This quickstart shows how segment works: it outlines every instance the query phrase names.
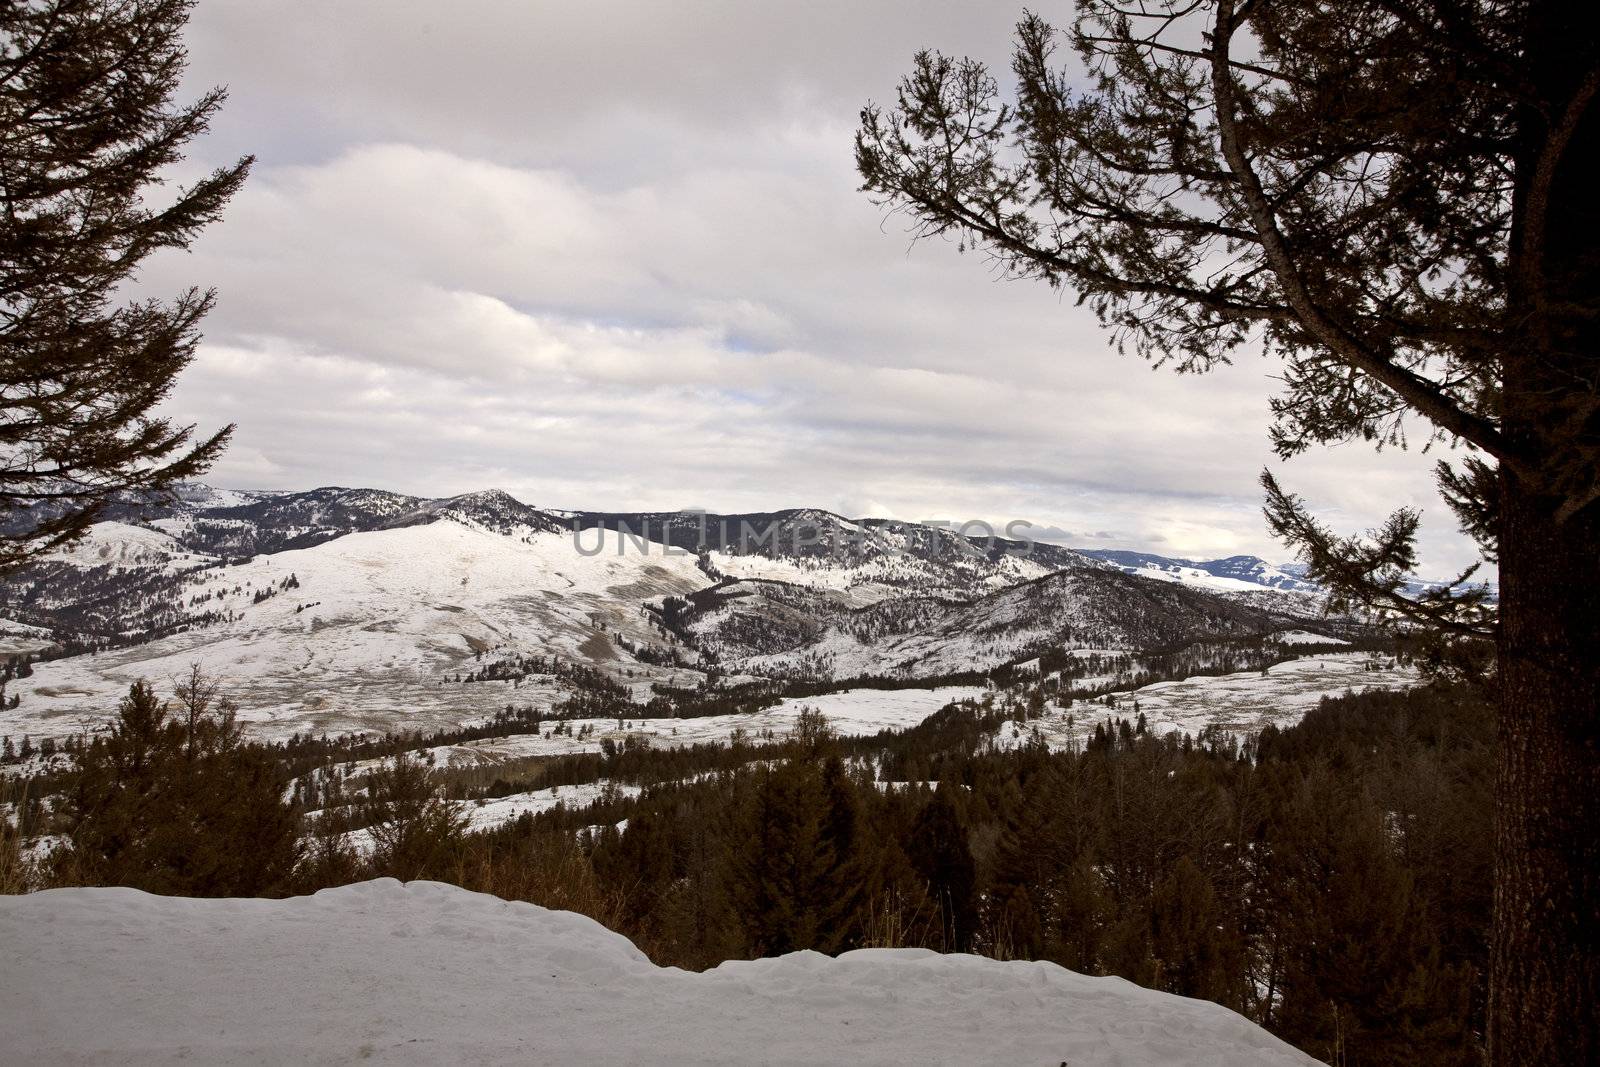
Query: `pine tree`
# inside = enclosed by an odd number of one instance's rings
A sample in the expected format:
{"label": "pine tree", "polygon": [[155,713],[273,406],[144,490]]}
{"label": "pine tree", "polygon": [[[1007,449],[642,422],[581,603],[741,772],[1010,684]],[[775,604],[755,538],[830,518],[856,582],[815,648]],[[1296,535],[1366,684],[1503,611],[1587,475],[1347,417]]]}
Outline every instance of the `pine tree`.
{"label": "pine tree", "polygon": [[1600,1013],[1565,1008],[1600,1001],[1600,742],[1600,344],[1600,197],[1600,46],[1589,3],[1565,0],[1342,0],[1312,5],[1224,0],[1133,5],[1081,0],[1070,38],[1088,77],[1059,65],[1056,30],[1032,14],[1019,24],[1011,95],[980,61],[921,52],[891,107],[866,107],[855,150],[866,192],[909,216],[918,236],[953,235],[1015,274],[1074,289],[1125,346],[1185,371],[1203,371],[1258,343],[1284,363],[1271,440],[1281,458],[1343,440],[1403,446],[1411,435],[1463,446],[1462,460],[1438,465],[1438,483],[1462,528],[1500,570],[1498,610],[1465,572],[1448,588],[1412,598],[1402,584],[1415,562],[1419,513],[1402,508],[1370,537],[1341,537],[1315,520],[1303,502],[1264,473],[1268,524],[1300,552],[1314,578],[1351,606],[1413,618],[1447,639],[1493,639],[1500,705],[1491,1056],[1496,1063],[1600,1061]]}
{"label": "pine tree", "polygon": [[426,763],[404,752],[373,771],[368,781],[368,797],[360,813],[373,841],[372,866],[378,873],[404,880],[444,876],[462,852],[467,820],[451,803],[441,797]]}
{"label": "pine tree", "polygon": [[820,775],[811,761],[791,760],[760,773],[747,823],[735,876],[736,891],[735,908],[745,926],[750,947],[757,955],[772,955],[804,949],[819,949],[829,935],[834,903],[832,874],[838,861],[826,831],[827,809]]}
{"label": "pine tree", "polygon": [[972,947],[978,921],[976,868],[968,839],[965,819],[952,794],[954,787],[942,782],[934,796],[918,816],[907,848],[908,856],[928,885],[928,893],[938,908],[942,930],[941,946],[945,951],[962,952]]}
{"label": "pine tree", "polygon": [[822,831],[823,842],[832,862],[826,876],[826,895],[830,900],[819,950],[832,953],[863,947],[871,901],[881,893],[884,883],[880,856],[858,794],[858,787],[836,754],[824,760],[820,771],[825,815]]}
{"label": "pine tree", "polygon": [[197,440],[194,426],[178,426],[152,413],[194,356],[200,321],[213,305],[214,292],[191,288],[167,303],[153,299],[119,304],[119,293],[153,252],[186,248],[242,185],[251,161],[247,157],[163,198],[161,173],[183,158],[184,145],[204,132],[225,96],[214,88],[186,106],[173,104],[186,63],[180,37],[193,0],[37,0],[0,4],[0,185],[6,210],[0,213],[0,521],[0,569],[80,537],[119,493],[163,491],[206,470],[225,446],[231,427]]}
{"label": "pine tree", "polygon": [[1181,856],[1166,878],[1156,886],[1150,902],[1152,953],[1159,965],[1156,987],[1178,994],[1216,1001],[1238,1007],[1238,998],[1231,995],[1236,981],[1229,978],[1239,973],[1237,966],[1230,966],[1228,939],[1221,923],[1220,905],[1210,881],[1188,855]]}
{"label": "pine tree", "polygon": [[30,877],[29,866],[24,860],[21,848],[21,834],[11,825],[9,820],[0,821],[0,895],[10,895],[25,892],[29,887]]}
{"label": "pine tree", "polygon": [[109,735],[96,738],[81,754],[64,807],[69,847],[56,857],[57,880],[70,884],[125,885],[160,893],[200,896],[256,896],[285,891],[299,857],[298,822],[292,804],[284,799],[285,777],[273,756],[259,746],[247,744],[225,706],[197,721],[192,746],[186,726],[171,719],[169,708],[145,682],[137,682],[120,705],[118,718]]}

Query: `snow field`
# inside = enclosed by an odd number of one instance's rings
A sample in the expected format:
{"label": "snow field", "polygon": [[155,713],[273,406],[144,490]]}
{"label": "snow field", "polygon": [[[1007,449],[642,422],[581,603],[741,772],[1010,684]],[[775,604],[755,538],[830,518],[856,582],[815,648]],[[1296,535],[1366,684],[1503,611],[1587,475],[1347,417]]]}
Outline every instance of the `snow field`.
{"label": "snow field", "polygon": [[[599,752],[607,739],[620,746],[631,737],[662,748],[728,742],[740,731],[748,741],[758,742],[769,729],[778,740],[792,732],[803,708],[812,707],[823,713],[833,730],[844,737],[870,735],[886,729],[907,729],[953,702],[980,699],[990,691],[982,687],[951,686],[900,690],[856,689],[817,696],[786,698],[771,708],[747,714],[685,718],[625,719],[621,729],[615,717],[564,720],[561,725],[571,733],[554,734],[555,721],[543,723],[539,732],[481,739],[418,750],[433,757],[436,765],[462,767],[493,764],[517,758]],[[366,760],[355,763],[354,774],[369,771],[383,760]]]}
{"label": "snow field", "polygon": [[174,573],[192,569],[215,561],[215,557],[196,552],[184,546],[167,533],[146,527],[111,521],[93,524],[83,540],[69,546],[53,550],[40,557],[41,561],[65,562],[84,568],[114,565],[150,567],[162,572]]}
{"label": "snow field", "polygon": [[[1410,688],[1421,681],[1416,668],[1392,665],[1389,659],[1365,653],[1333,653],[1287,660],[1268,669],[1153,683],[1138,689],[1112,694],[1116,707],[1108,708],[1102,700],[1077,700],[1069,710],[1048,704],[1044,718],[1023,723],[1009,723],[1002,727],[994,743],[1003,748],[1026,743],[1034,729],[1055,750],[1082,743],[1097,723],[1144,714],[1149,730],[1159,734],[1179,731],[1194,734],[1213,724],[1238,735],[1253,733],[1270,723],[1283,727],[1295,724],[1324,697],[1340,695],[1349,690]],[[1067,716],[1072,715],[1075,725],[1068,727]]]}
{"label": "snow field", "polygon": [[459,808],[468,818],[471,833],[492,829],[514,821],[524,814],[541,814],[561,806],[574,811],[590,807],[612,794],[624,798],[637,798],[643,791],[639,786],[601,780],[589,783],[551,787],[483,801],[458,801]]}

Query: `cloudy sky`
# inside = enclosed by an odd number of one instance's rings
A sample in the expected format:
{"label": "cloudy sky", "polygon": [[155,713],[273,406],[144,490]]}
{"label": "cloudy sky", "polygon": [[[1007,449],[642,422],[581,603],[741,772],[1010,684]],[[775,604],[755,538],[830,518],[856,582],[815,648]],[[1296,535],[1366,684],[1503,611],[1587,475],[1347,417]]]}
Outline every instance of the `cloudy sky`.
{"label": "cloudy sky", "polygon": [[[1039,285],[997,278],[983,259],[942,243],[915,244],[856,189],[850,141],[861,104],[887,97],[919,46],[982,56],[1004,67],[1017,8],[967,2],[611,0],[464,0],[452,6],[403,0],[201,0],[189,32],[191,90],[226,83],[231,99],[187,165],[207,169],[250,151],[259,158],[251,182],[191,252],[154,262],[142,281],[160,291],[198,283],[221,290],[200,355],[168,405],[185,422],[239,424],[234,446],[208,480],[237,488],[368,485],[434,496],[498,486],[531,503],[553,507],[754,509],[804,505],[908,519],[1022,519],[1057,530],[1070,542],[1210,557],[1241,552],[1285,558],[1263,528],[1256,474],[1268,464],[1340,528],[1365,529],[1398,503],[1424,507],[1428,518],[1423,572],[1440,572],[1469,558],[1426,474],[1430,457],[1347,447],[1278,465],[1266,446],[1273,364],[1252,357],[1204,377],[1179,377],[1114,353],[1089,314]],[[1065,4],[1037,8],[1064,21]]]}

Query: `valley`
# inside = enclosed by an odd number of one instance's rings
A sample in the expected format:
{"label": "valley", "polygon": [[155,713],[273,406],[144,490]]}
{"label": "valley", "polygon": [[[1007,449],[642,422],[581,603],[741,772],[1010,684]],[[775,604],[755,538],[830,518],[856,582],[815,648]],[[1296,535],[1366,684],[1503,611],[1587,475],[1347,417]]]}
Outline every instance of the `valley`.
{"label": "valley", "polygon": [[[690,972],[807,947],[825,955],[872,947],[1034,960],[1155,984],[1153,968],[1178,952],[1211,953],[1214,970],[1167,984],[1174,993],[1218,999],[1260,1025],[1275,1026],[1286,983],[1325,982],[1312,906],[1281,907],[1276,888],[1303,878],[1298,858],[1345,848],[1356,871],[1391,862],[1392,832],[1417,836],[1399,855],[1438,916],[1384,973],[1457,975],[1434,947],[1458,919],[1479,926],[1481,877],[1458,900],[1444,889],[1427,842],[1448,839],[1451,871],[1482,851],[1484,720],[1470,697],[1429,685],[1390,632],[1325,611],[1320,591],[1261,561],[1130,560],[810,510],[734,515],[544,511],[494,491],[430,501],[370,489],[251,495],[193,488],[174,505],[124,504],[80,544],[19,569],[0,588],[0,638],[11,642],[1,719],[0,810],[25,886],[137,883],[162,848],[160,891],[320,900],[363,878],[453,886],[589,915],[636,943],[640,959]],[[194,676],[207,685],[194,760],[183,720]],[[1333,753],[1371,753],[1349,774],[1326,773]],[[1387,907],[1382,884],[1350,897]],[[102,841],[133,824],[135,848]]]}
{"label": "valley", "polygon": [[[1286,709],[1301,699],[1276,683],[1292,676],[1309,696],[1410,679],[1313,658],[1291,673],[1281,663],[1304,651],[1332,652],[1369,635],[1353,620],[1323,617],[1316,592],[1263,565],[1260,585],[1182,567],[1155,577],[1058,546],[962,536],[946,529],[804,511],[728,516],[546,512],[492,491],[433,501],[373,490],[324,489],[292,494],[237,493],[196,486],[167,503],[125,502],[82,543],[23,569],[0,588],[9,652],[33,659],[31,675],[10,680],[3,732],[62,738],[100,728],[134,680],[166,689],[194,663],[221,682],[252,737],[426,732],[479,724],[510,708],[591,723],[639,722],[619,733],[696,739],[778,729],[806,697],[849,730],[858,721],[903,729],[954,699],[1022,699],[1031,686],[1059,699],[1126,695],[1152,683],[1242,670],[1237,682],[1191,686],[1171,724],[1189,730],[1213,721],[1242,725],[1272,717],[1274,696],[1258,694],[1248,715],[1229,709],[1255,688],[1282,695]],[[1278,663],[1264,688],[1250,680]]]}

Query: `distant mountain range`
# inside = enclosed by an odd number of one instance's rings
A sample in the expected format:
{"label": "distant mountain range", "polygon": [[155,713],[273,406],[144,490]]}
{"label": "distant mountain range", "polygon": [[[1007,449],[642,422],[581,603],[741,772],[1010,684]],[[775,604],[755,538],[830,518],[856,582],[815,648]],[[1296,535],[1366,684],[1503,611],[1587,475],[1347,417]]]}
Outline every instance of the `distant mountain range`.
{"label": "distant mountain range", "polygon": [[1317,592],[1316,586],[1305,580],[1303,566],[1296,564],[1274,566],[1256,556],[1240,555],[1205,561],[1166,557],[1140,552],[1105,549],[1081,549],[1081,554],[1116,565],[1127,573],[1200,585],[1211,588],[1236,590],[1257,587],[1300,592]]}
{"label": "distant mountain range", "polygon": [[[1205,561],[1166,557],[1140,552],[1104,549],[1079,549],[1081,554],[1113,564],[1126,573],[1196,585],[1219,590],[1247,590],[1253,588],[1266,588],[1290,592],[1316,594],[1321,591],[1316,584],[1307,580],[1305,565],[1297,563],[1273,565],[1256,556],[1240,555]],[[1402,586],[1402,592],[1414,596],[1447,583],[1423,578],[1413,578]],[[1488,583],[1491,601],[1497,597],[1497,589],[1494,583]]]}
{"label": "distant mountain range", "polygon": [[[423,524],[456,513],[494,529],[548,530],[609,528],[688,550],[738,548],[742,537],[746,554],[814,559],[843,553],[859,562],[906,552],[935,558],[963,540],[929,526],[884,519],[849,519],[816,508],[747,513],[571,511],[533,508],[496,489],[445,498],[423,498],[381,490],[326,487],[305,491],[228,490],[195,483],[179,488],[174,502],[129,498],[112,505],[105,519],[163,530],[189,550],[221,556],[246,556],[308,547],[353,533]],[[1058,567],[1078,556],[1103,561],[1131,574],[1228,591],[1261,588],[1315,593],[1299,564],[1275,565],[1247,555],[1200,561],[1125,550],[1065,548],[1048,542],[973,538],[985,550],[997,545],[1007,553]]]}
{"label": "distant mountain range", "polygon": [[852,520],[813,508],[737,514],[556,511],[531,507],[496,489],[434,500],[373,489],[322,488],[304,492],[240,492],[193,485],[167,501],[121,500],[84,543],[40,560],[0,583],[0,634],[12,650],[50,651],[31,677],[13,684],[36,726],[62,730],[103,713],[134,678],[174,676],[195,660],[226,674],[249,713],[284,728],[357,729],[456,723],[483,716],[511,701],[557,702],[571,687],[570,664],[632,691],[640,704],[660,695],[732,684],[913,684],[1022,668],[1061,671],[1084,657],[1118,657],[1119,671],[1255,663],[1274,634],[1333,643],[1362,633],[1353,621],[1322,618],[1320,596],[1292,571],[1250,557],[1197,561],[960,535],[948,529],[881,519]]}

